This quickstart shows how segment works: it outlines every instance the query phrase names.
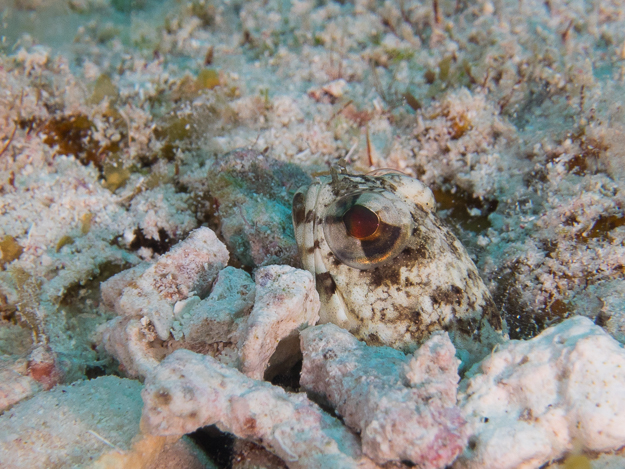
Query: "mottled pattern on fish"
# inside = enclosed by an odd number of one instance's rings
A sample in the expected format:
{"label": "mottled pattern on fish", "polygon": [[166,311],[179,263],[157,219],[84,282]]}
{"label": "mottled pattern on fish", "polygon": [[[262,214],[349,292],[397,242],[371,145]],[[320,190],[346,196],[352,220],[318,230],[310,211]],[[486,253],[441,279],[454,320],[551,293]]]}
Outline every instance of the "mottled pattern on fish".
{"label": "mottled pattern on fish", "polygon": [[322,323],[332,322],[348,330],[371,345],[387,345],[408,351],[413,350],[435,330],[447,330],[456,335],[461,334],[473,340],[479,340],[480,329],[487,321],[493,329],[501,329],[501,320],[490,295],[464,247],[435,214],[435,201],[430,189],[415,179],[394,171],[384,171],[361,176],[342,174],[320,179],[298,191],[293,198],[293,221],[300,257],[304,268],[314,274],[322,303],[320,315]]}

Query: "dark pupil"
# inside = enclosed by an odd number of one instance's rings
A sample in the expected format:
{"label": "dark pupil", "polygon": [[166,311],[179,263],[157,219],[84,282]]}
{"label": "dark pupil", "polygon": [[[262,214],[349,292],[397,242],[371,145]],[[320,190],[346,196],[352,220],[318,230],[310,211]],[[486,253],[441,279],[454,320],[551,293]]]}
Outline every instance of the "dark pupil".
{"label": "dark pupil", "polygon": [[347,234],[358,239],[364,239],[374,235],[379,226],[379,219],[376,213],[361,205],[355,205],[343,215],[343,222],[346,228]]}

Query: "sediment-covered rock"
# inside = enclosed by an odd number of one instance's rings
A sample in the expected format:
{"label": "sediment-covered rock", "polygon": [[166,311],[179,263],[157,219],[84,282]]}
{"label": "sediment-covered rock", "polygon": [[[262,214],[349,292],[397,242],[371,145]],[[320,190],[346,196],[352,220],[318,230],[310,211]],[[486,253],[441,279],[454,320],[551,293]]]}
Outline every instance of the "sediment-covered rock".
{"label": "sediment-covered rock", "polygon": [[146,262],[142,262],[142,263],[118,273],[100,284],[100,295],[103,306],[111,310],[119,311],[119,301],[122,296],[123,290],[133,282],[149,268],[150,264]]}
{"label": "sediment-covered rock", "polygon": [[205,176],[211,197],[217,202],[218,209],[217,214],[221,224],[221,232],[232,255],[244,265],[256,267],[274,264],[297,265],[297,249],[290,220],[291,202],[294,192],[302,185],[310,182],[309,176],[297,165],[283,162],[251,148],[239,148],[208,161],[208,170]]}
{"label": "sediment-covered rock", "polygon": [[209,296],[194,306],[189,312],[181,314],[178,320],[187,348],[194,347],[200,347],[204,344],[211,344],[217,342],[228,342],[232,340],[236,344],[236,338],[232,339],[232,335],[236,332],[239,326],[246,318],[254,304],[255,292],[255,283],[247,272],[233,267],[227,267],[220,271]]}
{"label": "sediment-covered rock", "polygon": [[161,360],[165,356],[166,352],[161,345],[163,341],[158,341],[154,328],[149,321],[135,317],[117,317],[103,325],[98,332],[100,337],[96,340],[102,344],[107,352],[119,361],[121,370],[129,377],[145,377]]}
{"label": "sediment-covered rock", "polygon": [[22,402],[0,416],[0,467],[7,469],[36,468],[53,469],[71,467],[80,468],[90,466],[94,461],[110,452],[132,452],[132,439],[139,434],[139,425],[142,405],[140,393],[142,385],[136,381],[107,376],[88,381],[82,381],[66,386],[59,386],[50,391],[39,393],[31,399]]}
{"label": "sediment-covered rock", "polygon": [[64,371],[57,355],[47,346],[42,344],[31,349],[27,355],[0,355],[0,413],[22,400],[31,396],[42,390],[49,390],[61,382],[64,376]]}
{"label": "sediment-covered rock", "polygon": [[0,361],[0,412],[2,412],[20,401],[33,395],[42,390],[42,385],[27,374],[26,360],[16,360],[9,357],[3,357]]}

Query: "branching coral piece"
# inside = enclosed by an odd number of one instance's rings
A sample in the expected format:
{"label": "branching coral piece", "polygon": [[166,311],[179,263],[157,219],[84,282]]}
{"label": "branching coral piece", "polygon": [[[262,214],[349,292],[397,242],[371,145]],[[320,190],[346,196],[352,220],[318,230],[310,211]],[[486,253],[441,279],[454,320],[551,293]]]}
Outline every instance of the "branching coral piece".
{"label": "branching coral piece", "polygon": [[207,294],[218,272],[227,264],[229,256],[225,246],[217,238],[214,232],[207,228],[199,228],[191,233],[185,241],[178,244],[148,269],[132,284],[125,288],[119,303],[119,312],[126,316],[146,315],[153,324],[160,339],[165,341],[169,336],[174,317],[174,306],[177,302],[185,300],[194,295],[202,297]]}
{"label": "branching coral piece", "polygon": [[194,349],[205,344],[211,344],[217,342],[237,342],[231,336],[235,334],[240,324],[245,321],[254,304],[255,290],[255,285],[249,274],[243,270],[232,267],[227,267],[219,273],[209,296],[200,302],[187,313],[181,313],[179,319],[184,336],[185,348]]}
{"label": "branching coral piece", "polygon": [[165,359],[146,380],[146,386],[142,394],[145,403],[142,419],[142,428],[154,435],[180,435],[191,432],[203,426],[215,424],[221,429],[239,437],[258,441],[285,461],[289,468],[373,468],[378,467],[361,454],[358,439],[335,419],[329,416],[302,394],[288,394],[283,390],[268,383],[252,380],[234,369],[220,364],[210,356],[199,355],[186,350],[178,350]]}
{"label": "branching coral piece", "polygon": [[242,370],[246,375],[255,379],[262,379],[270,359],[275,351],[279,341],[294,333],[299,329],[315,324],[319,318],[319,297],[312,276],[309,272],[286,266],[268,266],[257,271],[256,276],[257,287],[256,300],[240,342],[240,354],[242,365]]}
{"label": "branching coral piece", "polygon": [[425,469],[443,468],[452,462],[468,443],[464,420],[455,404],[459,361],[454,356],[455,350],[446,334],[433,335],[411,358],[398,351],[387,347],[368,347],[346,331],[331,324],[306,329],[301,335],[304,360],[300,384],[308,391],[321,395],[330,402],[348,426],[361,433],[363,452],[378,463],[408,461]]}
{"label": "branching coral piece", "polygon": [[120,363],[120,367],[129,377],[144,377],[155,368],[166,352],[157,344],[153,344],[156,338],[153,326],[148,322],[133,318],[118,317],[104,324],[99,331],[101,337],[97,341],[103,345],[107,352],[116,358]]}

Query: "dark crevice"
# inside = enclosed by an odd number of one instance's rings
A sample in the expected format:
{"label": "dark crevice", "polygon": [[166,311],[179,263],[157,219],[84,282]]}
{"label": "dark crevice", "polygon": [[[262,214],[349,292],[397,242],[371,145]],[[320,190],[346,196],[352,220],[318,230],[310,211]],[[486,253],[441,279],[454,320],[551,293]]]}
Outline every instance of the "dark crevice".
{"label": "dark crevice", "polygon": [[134,238],[129,247],[133,252],[143,247],[151,249],[158,254],[163,254],[169,250],[177,241],[175,238],[171,238],[163,228],[160,228],[158,232],[159,238],[158,240],[146,237],[142,230],[139,228],[134,229]]}
{"label": "dark crevice", "polygon": [[299,384],[303,361],[299,360],[296,364],[286,371],[275,376],[271,380],[271,384],[281,387],[288,391],[293,392],[300,392],[300,384]]}
{"label": "dark crevice", "polygon": [[231,434],[220,431],[215,425],[210,425],[199,429],[194,432],[187,435],[194,441],[215,464],[220,469],[230,469],[232,465],[233,446],[236,438]]}

